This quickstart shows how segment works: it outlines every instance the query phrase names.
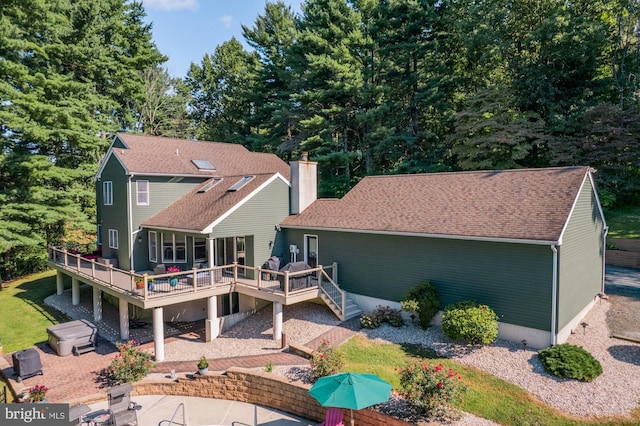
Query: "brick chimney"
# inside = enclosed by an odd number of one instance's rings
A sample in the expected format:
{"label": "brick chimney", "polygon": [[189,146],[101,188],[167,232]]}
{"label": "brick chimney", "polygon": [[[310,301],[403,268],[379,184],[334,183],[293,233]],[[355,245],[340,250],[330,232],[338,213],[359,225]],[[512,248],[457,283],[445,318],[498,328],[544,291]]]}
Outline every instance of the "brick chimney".
{"label": "brick chimney", "polygon": [[307,207],[317,199],[317,162],[312,162],[308,161],[308,153],[303,151],[299,161],[290,162],[291,172],[291,214],[298,214],[305,210]]}

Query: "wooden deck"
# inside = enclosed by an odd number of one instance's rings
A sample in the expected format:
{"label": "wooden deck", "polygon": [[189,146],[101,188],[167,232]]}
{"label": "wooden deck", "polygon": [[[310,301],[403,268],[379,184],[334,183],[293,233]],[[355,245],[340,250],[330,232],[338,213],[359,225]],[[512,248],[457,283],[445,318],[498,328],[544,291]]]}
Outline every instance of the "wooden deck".
{"label": "wooden deck", "polygon": [[[202,299],[235,291],[239,293],[270,301],[276,301],[286,305],[322,297],[339,317],[344,310],[344,293],[326,271],[335,272],[336,264],[328,268],[318,267],[298,272],[281,272],[235,264],[154,275],[122,270],[62,249],[49,247],[49,265],[62,273],[142,308],[147,309]],[[137,288],[136,281],[142,281],[142,288]]]}

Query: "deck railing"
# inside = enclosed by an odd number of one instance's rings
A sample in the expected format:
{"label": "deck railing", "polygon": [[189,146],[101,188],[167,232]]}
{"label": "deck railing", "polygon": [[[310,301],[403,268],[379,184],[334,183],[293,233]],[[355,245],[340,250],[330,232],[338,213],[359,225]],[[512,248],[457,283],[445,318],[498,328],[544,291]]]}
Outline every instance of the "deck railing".
{"label": "deck railing", "polygon": [[194,269],[172,273],[154,274],[122,270],[102,259],[86,258],[81,254],[68,251],[64,248],[49,246],[49,258],[50,262],[100,284],[145,300],[165,297],[235,284],[255,288],[262,291],[289,295],[319,287],[339,306],[343,305],[342,292],[335,282],[337,266],[333,265],[327,269],[334,275],[333,280],[322,266],[298,272],[281,272],[233,263],[234,264]]}

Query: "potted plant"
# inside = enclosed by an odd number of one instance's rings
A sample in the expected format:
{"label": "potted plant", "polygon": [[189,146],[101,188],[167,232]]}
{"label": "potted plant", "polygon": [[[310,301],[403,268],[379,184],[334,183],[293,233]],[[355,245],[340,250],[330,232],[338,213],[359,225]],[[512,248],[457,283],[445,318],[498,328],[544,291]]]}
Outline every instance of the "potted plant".
{"label": "potted plant", "polygon": [[35,385],[29,389],[29,401],[32,402],[46,402],[46,393],[49,389],[44,385]]}
{"label": "potted plant", "polygon": [[[180,272],[180,268],[172,265],[167,268],[167,272],[170,273],[175,273]],[[171,286],[173,287],[177,285],[178,283],[178,278],[176,277],[171,277],[169,281]]]}
{"label": "potted plant", "polygon": [[202,355],[197,365],[198,369],[198,373],[202,375],[206,374],[208,371],[208,367],[209,365],[207,360],[205,356],[203,355]]}
{"label": "potted plant", "polygon": [[138,290],[142,290],[144,286],[144,278],[142,277],[136,277],[135,281],[136,289]]}

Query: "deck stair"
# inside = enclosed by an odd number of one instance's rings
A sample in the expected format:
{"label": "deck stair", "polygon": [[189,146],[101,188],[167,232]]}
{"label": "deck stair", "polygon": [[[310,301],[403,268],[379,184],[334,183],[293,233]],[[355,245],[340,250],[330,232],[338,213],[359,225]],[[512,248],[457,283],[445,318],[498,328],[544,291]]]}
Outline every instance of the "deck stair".
{"label": "deck stair", "polygon": [[342,306],[338,305],[339,301],[335,301],[322,292],[321,297],[330,309],[343,321],[356,317],[362,314],[363,312],[355,302],[350,298],[346,292],[342,294],[345,300],[344,307],[345,305],[344,314],[342,311]]}

